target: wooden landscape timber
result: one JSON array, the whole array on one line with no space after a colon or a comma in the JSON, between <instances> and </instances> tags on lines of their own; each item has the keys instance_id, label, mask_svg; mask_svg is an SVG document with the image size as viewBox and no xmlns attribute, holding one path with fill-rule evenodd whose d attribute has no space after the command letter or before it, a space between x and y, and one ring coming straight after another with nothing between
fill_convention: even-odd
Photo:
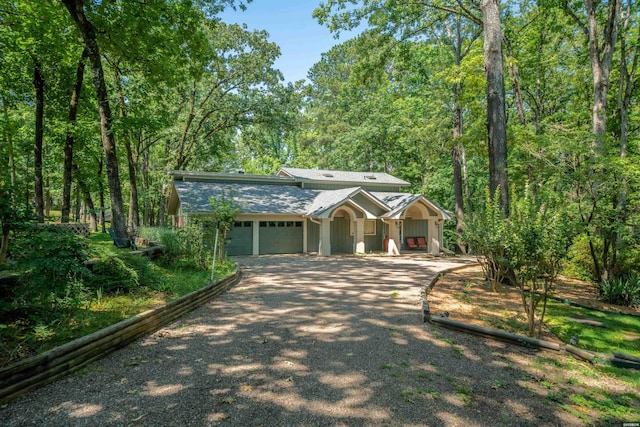
<instances>
[{"instance_id":1,"label":"wooden landscape timber","mask_svg":"<svg viewBox=\"0 0 640 427\"><path fill-rule=\"evenodd\" d=\"M570 344L552 342L499 330L453 320L448 318L447 312L442 315L432 315L429 305L428 298L430 292L440 279L447 273L466 268L472 265L459 266L445 270L429 282L423 289L422 293L423 299L421 308L424 322L434 323L447 328L490 338L530 348L570 354L579 359L591 363L595 363L599 360L607 362L616 367L640 370L640 358L622 353L616 352L610 355L594 352L576 347ZM579 317L570 318L579 323L583 323L593 327L607 328L601 322L585 320ZM598 310L594 308L572 303L565 299L555 297L554 299L560 302L592 310ZM605 310L599 310L608 313L616 313Z\"/></svg>"},{"instance_id":2,"label":"wooden landscape timber","mask_svg":"<svg viewBox=\"0 0 640 427\"><path fill-rule=\"evenodd\" d=\"M0 404L5 403L30 391L76 371L93 362L149 333L177 319L186 313L193 310L212 298L224 292L240 280L240 273L238 269L234 273L210 285L156 308L150 310L43 353L16 363L0 370Z\"/></svg>"}]
</instances>

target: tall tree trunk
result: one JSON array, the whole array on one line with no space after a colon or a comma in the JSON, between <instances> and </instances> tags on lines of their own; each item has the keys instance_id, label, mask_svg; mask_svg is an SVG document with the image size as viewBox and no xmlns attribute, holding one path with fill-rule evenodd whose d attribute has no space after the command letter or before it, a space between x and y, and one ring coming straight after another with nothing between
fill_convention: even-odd
<instances>
[{"instance_id":1,"label":"tall tree trunk","mask_svg":"<svg viewBox=\"0 0 640 427\"><path fill-rule=\"evenodd\" d=\"M50 179L49 175L47 175L45 184L44 189L44 211L46 216L48 217L50 216L51 208L51 202L52 202L51 198L50 183Z\"/></svg>"},{"instance_id":2,"label":"tall tree trunk","mask_svg":"<svg viewBox=\"0 0 640 427\"><path fill-rule=\"evenodd\" d=\"M75 209L74 222L78 222L80 221L81 211L81 206L80 189L78 185L76 185L75 198Z\"/></svg>"},{"instance_id":3,"label":"tall tree trunk","mask_svg":"<svg viewBox=\"0 0 640 427\"><path fill-rule=\"evenodd\" d=\"M88 57L91 65L99 112L101 128L101 138L104 151L108 183L110 192L112 219L111 224L117 236L126 236L126 228L121 187L118 168L118 160L116 150L116 142L111 127L112 117L99 48L94 27L87 19L84 13L84 0L62 0L79 29L88 52Z\"/></svg>"},{"instance_id":4,"label":"tall tree trunk","mask_svg":"<svg viewBox=\"0 0 640 427\"><path fill-rule=\"evenodd\" d=\"M152 207L150 200L149 194L149 175L148 171L149 167L149 154L147 149L141 155L142 159L141 172L142 170L141 176L142 186L144 195L147 195L144 197L143 216L143 225L148 226L154 225L151 222L152 215L151 211Z\"/></svg>"},{"instance_id":5,"label":"tall tree trunk","mask_svg":"<svg viewBox=\"0 0 640 427\"><path fill-rule=\"evenodd\" d=\"M36 98L35 127L34 156L34 198L36 218L40 221L44 221L43 175L42 173L43 165L43 135L44 131L43 127L44 109L44 80L41 71L41 66L38 59L34 58L33 62L34 68L34 85Z\"/></svg>"},{"instance_id":6,"label":"tall tree trunk","mask_svg":"<svg viewBox=\"0 0 640 427\"><path fill-rule=\"evenodd\" d=\"M128 225L137 229L140 225L139 216L139 200L137 188L136 169L136 159L134 159L131 143L131 132L126 129L126 135L124 136L124 140L127 157L128 170L129 174L130 192L130 199L128 221ZM118 94L119 115L122 119L126 117L126 106L121 81L121 74L116 66L115 80Z\"/></svg>"},{"instance_id":7,"label":"tall tree trunk","mask_svg":"<svg viewBox=\"0 0 640 427\"><path fill-rule=\"evenodd\" d=\"M16 185L16 172L15 159L13 147L13 130L11 126L7 103L5 99L1 100L3 107L3 113L5 120L5 129L6 139L8 147L8 164L10 172L10 181L12 190L11 195L12 201L14 197L14 193Z\"/></svg>"},{"instance_id":8,"label":"tall tree trunk","mask_svg":"<svg viewBox=\"0 0 640 427\"><path fill-rule=\"evenodd\" d=\"M101 229L102 233L106 233L105 203L104 188L102 178L103 162L101 158L98 162L97 176L99 192L100 216Z\"/></svg>"},{"instance_id":9,"label":"tall tree trunk","mask_svg":"<svg viewBox=\"0 0 640 427\"><path fill-rule=\"evenodd\" d=\"M519 76L519 68L516 61L514 60L509 61L509 73L512 83L514 92L514 96L518 117L519 125L524 126L527 124L522 93ZM504 37L505 47L507 48L507 52L510 58L514 58L514 52L510 40L506 37Z\"/></svg>"},{"instance_id":10,"label":"tall tree trunk","mask_svg":"<svg viewBox=\"0 0 640 427\"><path fill-rule=\"evenodd\" d=\"M505 95L502 44L502 35L499 0L482 0L480 7L483 16L485 69L487 84L487 112L490 191L493 196L500 186L501 206L507 215L509 210L509 191L507 169L507 144Z\"/></svg>"},{"instance_id":11,"label":"tall tree trunk","mask_svg":"<svg viewBox=\"0 0 640 427\"><path fill-rule=\"evenodd\" d=\"M78 104L84 78L84 72L86 59L88 55L87 49L85 48L77 65L76 72L76 76L72 92L69 106L69 110L64 151L63 184L62 215L61 222L65 223L69 222L69 217L71 206L71 193L73 160L73 152L75 139L74 130L76 124Z\"/></svg>"},{"instance_id":12,"label":"tall tree trunk","mask_svg":"<svg viewBox=\"0 0 640 427\"><path fill-rule=\"evenodd\" d=\"M632 95L636 84L636 76L638 68L638 59L640 55L640 31L636 30L637 34L637 40L631 46L627 46L627 31L630 27L630 21L633 11L631 2L628 1L622 24L622 30L619 37L620 43L620 75L618 95L618 110L620 119L619 140L619 152L620 158L624 161L627 157L629 134L629 110L631 106ZM619 214L618 222L622 224L627 224L627 188L628 184L627 180L623 178L617 198L617 210ZM617 248L622 242L622 233L618 232L613 246L611 267L607 275L612 277L617 259Z\"/></svg>"},{"instance_id":13,"label":"tall tree trunk","mask_svg":"<svg viewBox=\"0 0 640 427\"><path fill-rule=\"evenodd\" d=\"M460 104L460 100L461 84L457 81L454 85L454 98L453 121L453 132L454 146L452 152L453 171L456 223L456 231L460 238L464 231L463 225L464 213L463 181L462 168L462 154L464 149L460 140L463 132L462 111ZM460 251L466 255L466 246L460 239L457 243Z\"/></svg>"}]
</instances>

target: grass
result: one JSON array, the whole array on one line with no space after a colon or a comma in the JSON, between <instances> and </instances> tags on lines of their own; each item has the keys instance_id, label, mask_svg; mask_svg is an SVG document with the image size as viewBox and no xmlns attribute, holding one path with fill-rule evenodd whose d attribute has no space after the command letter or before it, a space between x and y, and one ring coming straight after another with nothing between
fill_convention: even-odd
<instances>
[{"instance_id":1,"label":"grass","mask_svg":"<svg viewBox=\"0 0 640 427\"><path fill-rule=\"evenodd\" d=\"M201 288L209 283L210 271L197 270L173 265L165 265L132 255L130 249L120 249L115 247L109 235L100 233L91 233L90 246L93 261L105 256L116 256L124 260L132 268L137 271L140 278L139 285L127 290L106 291L102 288L87 288L82 304L76 309L54 317L43 319L31 313L16 313L10 318L2 318L0 324L0 366L4 366L23 358L35 355L143 312ZM216 277L220 278L229 274L236 267L232 262L216 263Z\"/></svg>"},{"instance_id":2,"label":"grass","mask_svg":"<svg viewBox=\"0 0 640 427\"><path fill-rule=\"evenodd\" d=\"M584 349L601 353L610 354L614 351L626 353L640 358L640 317L622 314L604 312L571 306L554 300L549 300L545 322L553 333L567 343L572 336L578 337L579 341L576 346ZM572 321L570 317L578 317L598 321L605 325L605 328L595 327Z\"/></svg>"}]
</instances>

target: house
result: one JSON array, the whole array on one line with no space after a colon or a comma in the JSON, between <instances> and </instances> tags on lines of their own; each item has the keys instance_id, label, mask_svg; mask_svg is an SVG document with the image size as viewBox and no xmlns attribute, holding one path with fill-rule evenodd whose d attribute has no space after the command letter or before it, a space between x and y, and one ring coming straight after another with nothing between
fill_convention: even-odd
<instances>
[{"instance_id":1,"label":"house","mask_svg":"<svg viewBox=\"0 0 640 427\"><path fill-rule=\"evenodd\" d=\"M421 195L403 192L409 183L385 173L320 170L282 167L274 176L180 171L171 171L172 181L168 210L178 225L211 213L209 198L230 197L241 211L228 235L230 240L226 247L228 255L250 255L316 252L323 256L340 253L364 253L382 251L397 255L404 246L405 237L426 236L428 253L439 254L443 243L443 221L451 218L450 213L440 208Z\"/></svg>"}]
</instances>

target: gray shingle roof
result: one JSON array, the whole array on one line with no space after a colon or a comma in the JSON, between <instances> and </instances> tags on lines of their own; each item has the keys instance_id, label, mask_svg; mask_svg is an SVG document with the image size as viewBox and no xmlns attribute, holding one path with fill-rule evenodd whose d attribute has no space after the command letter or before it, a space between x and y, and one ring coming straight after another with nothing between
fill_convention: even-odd
<instances>
[{"instance_id":1,"label":"gray shingle roof","mask_svg":"<svg viewBox=\"0 0 640 427\"><path fill-rule=\"evenodd\" d=\"M307 212L318 194L318 191L301 189L295 186L223 183L187 181L173 181L180 200L183 212L188 213L204 213L211 212L211 207L209 203L209 197L231 197L243 213L286 214L302 215Z\"/></svg>"},{"instance_id":2,"label":"gray shingle roof","mask_svg":"<svg viewBox=\"0 0 640 427\"><path fill-rule=\"evenodd\" d=\"M272 185L264 184L187 181L174 180L174 185L184 213L189 214L207 213L211 211L209 197L217 198L222 197L232 198L243 214L282 214L318 217L323 215L329 209L336 207L349 200L357 194L363 192L377 199L391 209L383 217L392 217L399 214L418 199L424 199L432 206L442 211L445 219L452 218L451 213L438 207L420 195L408 193L392 192L365 192L359 187L354 187L336 190L310 190L290 185ZM367 212L367 217L373 215Z\"/></svg>"},{"instance_id":3,"label":"gray shingle roof","mask_svg":"<svg viewBox=\"0 0 640 427\"><path fill-rule=\"evenodd\" d=\"M320 191L310 207L308 213L311 216L317 216L319 215L328 209L344 201L358 191L360 187L352 187L354 188L349 188L337 190L332 190Z\"/></svg>"},{"instance_id":4,"label":"gray shingle roof","mask_svg":"<svg viewBox=\"0 0 640 427\"><path fill-rule=\"evenodd\" d=\"M281 167L280 172L298 179L307 180L335 182L345 182L368 185L373 184L391 184L401 186L409 185L409 183L386 173L374 172L357 172L329 170L307 169Z\"/></svg>"}]
</instances>

